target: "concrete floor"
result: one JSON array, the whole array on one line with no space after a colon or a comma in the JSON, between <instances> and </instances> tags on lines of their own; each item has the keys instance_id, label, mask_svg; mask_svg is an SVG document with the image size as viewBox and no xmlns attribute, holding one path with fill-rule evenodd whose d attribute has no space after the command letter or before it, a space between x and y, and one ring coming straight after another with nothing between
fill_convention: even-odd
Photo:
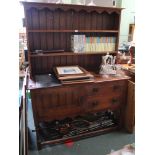
<instances>
[{"instance_id":1,"label":"concrete floor","mask_svg":"<svg viewBox=\"0 0 155 155\"><path fill-rule=\"evenodd\" d=\"M90 138L89 138L74 142L72 146L70 147L64 144L52 146L48 146L39 151L37 151L36 146L35 132L31 132L36 128L34 126L32 110L31 104L31 100L29 98L28 107L28 115L29 135L30 135L29 142L29 155L105 155L111 152L111 150L117 150L121 148L125 145L130 144L135 142L135 134L129 134L125 132L117 131L102 135Z\"/></svg>"}]
</instances>

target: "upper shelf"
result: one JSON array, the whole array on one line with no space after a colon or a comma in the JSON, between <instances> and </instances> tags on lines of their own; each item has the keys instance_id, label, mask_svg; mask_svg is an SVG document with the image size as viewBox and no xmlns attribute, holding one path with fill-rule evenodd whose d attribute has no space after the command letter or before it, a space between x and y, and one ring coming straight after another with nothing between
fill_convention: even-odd
<instances>
[{"instance_id":1,"label":"upper shelf","mask_svg":"<svg viewBox=\"0 0 155 155\"><path fill-rule=\"evenodd\" d=\"M63 33L72 32L70 33L75 32L87 32L91 33L98 32L111 33L117 33L120 31L116 30L45 30L41 29L43 30L35 29L37 30L27 30L27 32L41 32L45 33L52 32L61 32L59 33L65 32Z\"/></svg>"},{"instance_id":2,"label":"upper shelf","mask_svg":"<svg viewBox=\"0 0 155 155\"><path fill-rule=\"evenodd\" d=\"M88 13L91 12L95 11L99 13L103 13L104 11L110 14L114 12L118 13L116 14L120 14L120 13L123 8L109 7L93 6L82 5L68 4L63 4L47 3L31 2L22 2L25 7L26 10L33 8L37 8L35 9L41 10L47 8L51 10L52 10L60 9L65 11L72 10L73 10L78 12L84 10L88 12Z\"/></svg>"},{"instance_id":3,"label":"upper shelf","mask_svg":"<svg viewBox=\"0 0 155 155\"><path fill-rule=\"evenodd\" d=\"M115 54L118 52L114 51L106 51L102 52L81 52L77 53L71 52L56 52L42 53L34 54L36 53L30 54L30 57L37 57L52 56L64 56L62 55L67 56L71 55L69 56L77 55L104 55L108 53L111 54Z\"/></svg>"}]
</instances>

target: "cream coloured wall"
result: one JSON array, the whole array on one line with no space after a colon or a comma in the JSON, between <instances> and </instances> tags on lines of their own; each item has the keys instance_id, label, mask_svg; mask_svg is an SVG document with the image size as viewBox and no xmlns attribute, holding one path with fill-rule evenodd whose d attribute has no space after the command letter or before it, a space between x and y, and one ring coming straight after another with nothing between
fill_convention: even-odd
<instances>
[{"instance_id":1,"label":"cream coloured wall","mask_svg":"<svg viewBox=\"0 0 155 155\"><path fill-rule=\"evenodd\" d=\"M127 42L128 42L129 26L129 24L133 24L135 23L134 19L135 15L135 0L122 0L121 5L122 8L126 8L122 11L121 21L120 28L120 38L119 42L121 45L124 41L124 43Z\"/></svg>"}]
</instances>

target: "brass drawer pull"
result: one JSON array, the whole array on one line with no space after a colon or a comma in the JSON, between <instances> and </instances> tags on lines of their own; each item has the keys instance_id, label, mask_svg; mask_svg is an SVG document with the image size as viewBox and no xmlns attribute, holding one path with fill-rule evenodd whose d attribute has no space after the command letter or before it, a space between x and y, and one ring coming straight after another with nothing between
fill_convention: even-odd
<instances>
[{"instance_id":1,"label":"brass drawer pull","mask_svg":"<svg viewBox=\"0 0 155 155\"><path fill-rule=\"evenodd\" d=\"M113 105L119 104L119 100L117 99L112 99L111 104L112 102L112 106Z\"/></svg>"},{"instance_id":2,"label":"brass drawer pull","mask_svg":"<svg viewBox=\"0 0 155 155\"><path fill-rule=\"evenodd\" d=\"M98 101L94 101L92 104L92 107L94 107L98 106L99 102Z\"/></svg>"},{"instance_id":3,"label":"brass drawer pull","mask_svg":"<svg viewBox=\"0 0 155 155\"><path fill-rule=\"evenodd\" d=\"M81 106L83 103L84 97L80 97L76 105L79 106Z\"/></svg>"},{"instance_id":4,"label":"brass drawer pull","mask_svg":"<svg viewBox=\"0 0 155 155\"><path fill-rule=\"evenodd\" d=\"M100 90L97 88L93 88L93 92L98 92Z\"/></svg>"},{"instance_id":5,"label":"brass drawer pull","mask_svg":"<svg viewBox=\"0 0 155 155\"><path fill-rule=\"evenodd\" d=\"M115 91L120 89L120 86L118 85L114 85L113 88L114 92Z\"/></svg>"}]
</instances>

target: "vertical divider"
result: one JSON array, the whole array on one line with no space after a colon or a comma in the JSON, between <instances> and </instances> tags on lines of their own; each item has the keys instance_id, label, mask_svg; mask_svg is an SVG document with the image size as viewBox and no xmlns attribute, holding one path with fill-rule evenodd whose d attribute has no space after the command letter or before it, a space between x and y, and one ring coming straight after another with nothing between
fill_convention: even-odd
<instances>
[{"instance_id":1,"label":"vertical divider","mask_svg":"<svg viewBox=\"0 0 155 155\"><path fill-rule=\"evenodd\" d=\"M97 17L96 19L97 15L97 13L98 12L94 11L92 12L91 13L91 28L92 30L96 30L97 24Z\"/></svg>"},{"instance_id":2,"label":"vertical divider","mask_svg":"<svg viewBox=\"0 0 155 155\"><path fill-rule=\"evenodd\" d=\"M102 14L99 14L98 12L97 17L97 24L96 29L98 30L102 30Z\"/></svg>"},{"instance_id":3,"label":"vertical divider","mask_svg":"<svg viewBox=\"0 0 155 155\"><path fill-rule=\"evenodd\" d=\"M54 18L53 23L54 27L53 25L54 30L60 30L60 24L59 26L60 22L60 14L58 9L56 9L54 14L53 15ZM54 41L53 39L54 42L53 47L54 45L53 49L59 49L59 48L60 34L58 33L53 33L54 36L53 37Z\"/></svg>"},{"instance_id":4,"label":"vertical divider","mask_svg":"<svg viewBox=\"0 0 155 155\"><path fill-rule=\"evenodd\" d=\"M39 21L40 29L45 29L46 31L46 19L45 8L44 10L40 10L39 13ZM40 45L42 50L46 50L47 49L46 42L46 33L39 33L40 35Z\"/></svg>"}]
</instances>

